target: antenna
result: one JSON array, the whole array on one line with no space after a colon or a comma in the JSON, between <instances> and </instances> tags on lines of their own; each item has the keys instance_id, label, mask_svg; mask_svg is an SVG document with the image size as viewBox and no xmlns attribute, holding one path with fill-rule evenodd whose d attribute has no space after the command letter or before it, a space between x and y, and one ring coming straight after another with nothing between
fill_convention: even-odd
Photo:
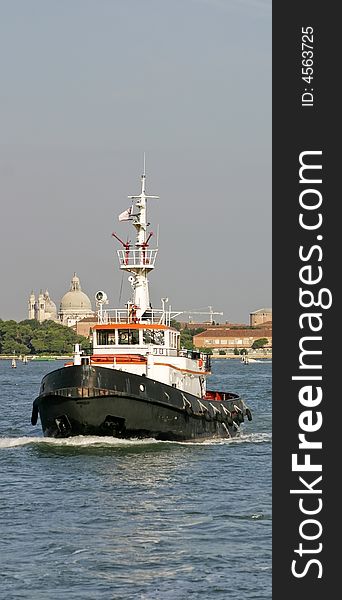
<instances>
[{"instance_id":1,"label":"antenna","mask_svg":"<svg viewBox=\"0 0 342 600\"><path fill-rule=\"evenodd\" d=\"M132 245L130 241L124 242L114 231L112 234L120 243L122 247L118 252L120 268L133 274L135 284L133 291L133 302L137 309L137 318L140 318L150 306L147 274L154 268L157 251L157 249L149 249L149 242L153 234L147 233L147 229L150 224L147 220L147 200L151 198L159 198L159 196L151 195L147 194L145 186L146 174L146 154L144 151L143 156L143 173L141 177L141 189L139 194L131 195L128 196L135 208L129 215L129 219L125 219L127 210L119 216L119 220L131 220L133 225L136 230L136 243Z\"/></svg>"}]
</instances>

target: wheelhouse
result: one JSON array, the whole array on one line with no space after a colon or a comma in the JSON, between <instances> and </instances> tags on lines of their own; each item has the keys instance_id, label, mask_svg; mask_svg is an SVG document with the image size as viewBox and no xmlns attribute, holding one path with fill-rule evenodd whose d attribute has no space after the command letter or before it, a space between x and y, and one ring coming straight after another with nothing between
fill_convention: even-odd
<instances>
[{"instance_id":1,"label":"wheelhouse","mask_svg":"<svg viewBox=\"0 0 342 600\"><path fill-rule=\"evenodd\" d=\"M111 353L117 353L122 351L132 353L140 353L149 352L155 354L162 354L177 355L180 345L180 333L175 329L162 324L128 323L124 323L116 324L112 323L110 324L102 324L96 325L93 329L93 348L94 354Z\"/></svg>"}]
</instances>

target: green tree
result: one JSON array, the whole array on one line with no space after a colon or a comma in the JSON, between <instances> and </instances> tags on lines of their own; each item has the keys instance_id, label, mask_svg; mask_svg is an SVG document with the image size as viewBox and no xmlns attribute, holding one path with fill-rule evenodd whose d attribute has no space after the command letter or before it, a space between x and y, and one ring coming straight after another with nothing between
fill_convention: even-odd
<instances>
[{"instance_id":1,"label":"green tree","mask_svg":"<svg viewBox=\"0 0 342 600\"><path fill-rule=\"evenodd\" d=\"M88 339L75 333L72 329L52 321L44 321L42 324L35 320L26 320L18 323L15 321L4 321L0 320L0 353L5 354L40 354L44 353L57 355L66 354L72 354L74 343L79 343L86 352L90 347L90 343Z\"/></svg>"},{"instance_id":2,"label":"green tree","mask_svg":"<svg viewBox=\"0 0 342 600\"><path fill-rule=\"evenodd\" d=\"M213 353L212 349L211 349L204 347L199 347L201 348L196 349L200 352L204 354L210 355L214 354Z\"/></svg>"},{"instance_id":3,"label":"green tree","mask_svg":"<svg viewBox=\"0 0 342 600\"><path fill-rule=\"evenodd\" d=\"M26 354L30 353L28 347L10 338L8 338L2 343L2 347L1 352L6 355L10 355L14 354L18 355L22 354Z\"/></svg>"},{"instance_id":4,"label":"green tree","mask_svg":"<svg viewBox=\"0 0 342 600\"><path fill-rule=\"evenodd\" d=\"M253 342L252 347L253 349L257 349L262 348L269 343L267 338L260 338L258 339L257 339Z\"/></svg>"}]
</instances>

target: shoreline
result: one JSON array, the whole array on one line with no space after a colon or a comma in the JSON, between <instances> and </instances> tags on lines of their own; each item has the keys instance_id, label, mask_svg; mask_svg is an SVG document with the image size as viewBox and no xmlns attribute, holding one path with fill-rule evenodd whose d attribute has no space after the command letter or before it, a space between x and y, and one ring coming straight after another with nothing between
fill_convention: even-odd
<instances>
[{"instance_id":1,"label":"shoreline","mask_svg":"<svg viewBox=\"0 0 342 600\"><path fill-rule=\"evenodd\" d=\"M44 355L40 356L36 355L20 355L22 356L14 355L0 355L0 360L10 360L14 359L20 362L22 362L23 356L26 356L28 362L29 362L51 361L56 360L68 360L73 358L73 356L71 355L56 356L54 355Z\"/></svg>"},{"instance_id":2,"label":"shoreline","mask_svg":"<svg viewBox=\"0 0 342 600\"><path fill-rule=\"evenodd\" d=\"M212 354L214 355L210 355L212 359L233 359L242 360L242 356L245 356L243 355L220 355ZM268 360L272 360L272 354L266 355L268 356L255 354L251 355L248 354L247 357L251 360L263 360L267 361Z\"/></svg>"},{"instance_id":3,"label":"shoreline","mask_svg":"<svg viewBox=\"0 0 342 600\"><path fill-rule=\"evenodd\" d=\"M28 362L50 361L57 360L69 360L73 358L73 355L65 355L61 356L49 355L44 355L40 356L36 355L33 356L29 355L25 355ZM209 356L213 359L242 360L242 355L237 355L229 354L225 355L213 354ZM264 361L272 360L272 354L265 355L263 354L255 354L251 355L247 354L248 358L252 360L266 360ZM14 359L20 361L22 361L23 354L21 357L15 355L0 355L0 360L10 360Z\"/></svg>"}]
</instances>

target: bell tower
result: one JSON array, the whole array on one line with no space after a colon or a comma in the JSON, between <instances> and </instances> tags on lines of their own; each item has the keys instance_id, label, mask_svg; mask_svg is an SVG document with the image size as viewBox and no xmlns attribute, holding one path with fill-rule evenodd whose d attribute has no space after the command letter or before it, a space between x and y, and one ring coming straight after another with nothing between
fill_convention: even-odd
<instances>
[{"instance_id":1,"label":"bell tower","mask_svg":"<svg viewBox=\"0 0 342 600\"><path fill-rule=\"evenodd\" d=\"M45 299L42 291L41 289L38 298L38 313L37 318L40 323L42 323L45 319Z\"/></svg>"},{"instance_id":2,"label":"bell tower","mask_svg":"<svg viewBox=\"0 0 342 600\"><path fill-rule=\"evenodd\" d=\"M36 304L35 295L32 289L28 302L28 318L31 320L36 318Z\"/></svg>"}]
</instances>

